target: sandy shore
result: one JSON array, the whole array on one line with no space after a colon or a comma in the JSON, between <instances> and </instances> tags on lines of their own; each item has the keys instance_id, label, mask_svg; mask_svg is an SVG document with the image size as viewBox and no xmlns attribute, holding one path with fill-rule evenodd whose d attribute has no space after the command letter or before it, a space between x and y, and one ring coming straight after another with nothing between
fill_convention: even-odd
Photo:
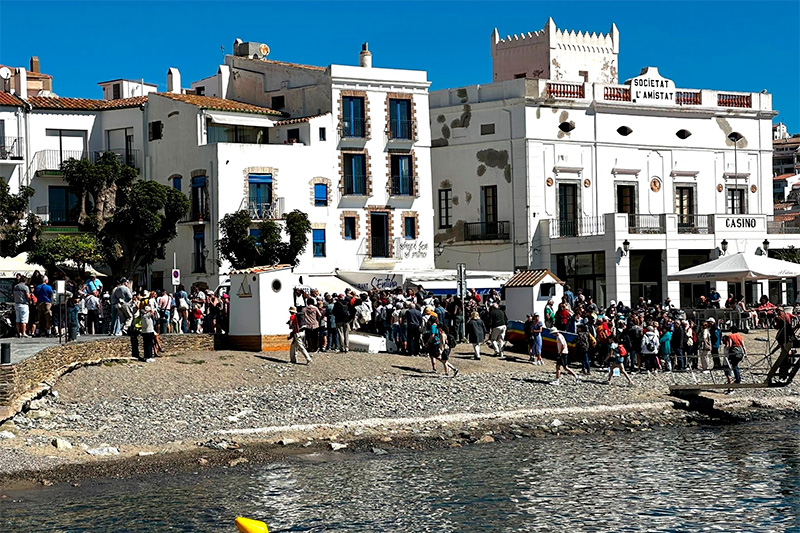
<instances>
[{"instance_id":1,"label":"sandy shore","mask_svg":"<svg viewBox=\"0 0 800 533\"><path fill-rule=\"evenodd\" d=\"M336 449L383 453L394 448L467 445L505 439L611 431L641 431L674 424L699 423L711 416L769 417L796 416L800 411L800 390L794 385L780 389L738 391L734 396L706 392L722 412L698 414L685 410L686 402L667 395L672 379L691 384L691 374L634 375L635 386L628 386L621 377L608 386L605 372L594 372L577 383L563 377L561 386L550 386L554 371L553 362L534 367L521 355L505 360L485 356L481 361L472 360L470 346L459 346L452 361L461 370L457 378L443 376L441 364L434 375L428 358L351 352L316 354L312 365L290 365L286 353L257 354L225 351L186 353L160 359L153 363L119 363L82 368L62 377L51 394L33 403L32 409L0 427L15 437L0 440L0 484L15 480L72 481L87 477L118 476L268 460L290 454Z\"/></svg>"}]
</instances>

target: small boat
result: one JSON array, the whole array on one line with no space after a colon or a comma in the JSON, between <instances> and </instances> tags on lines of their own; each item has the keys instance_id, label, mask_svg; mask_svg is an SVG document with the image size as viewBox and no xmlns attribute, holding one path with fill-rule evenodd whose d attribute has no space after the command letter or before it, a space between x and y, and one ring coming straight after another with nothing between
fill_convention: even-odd
<instances>
[{"instance_id":1,"label":"small boat","mask_svg":"<svg viewBox=\"0 0 800 533\"><path fill-rule=\"evenodd\" d=\"M240 533L268 533L268 528L266 523L259 521L242 517L236 517L235 522L237 529Z\"/></svg>"},{"instance_id":2,"label":"small boat","mask_svg":"<svg viewBox=\"0 0 800 533\"><path fill-rule=\"evenodd\" d=\"M516 320L509 320L506 338L514 347L522 350L527 353L526 342L524 332L524 322ZM542 333L542 354L555 357L557 352L556 349L556 342L555 337L548 328L543 328ZM571 353L575 353L575 342L577 335L573 333L565 332L561 332L567 342Z\"/></svg>"}]
</instances>

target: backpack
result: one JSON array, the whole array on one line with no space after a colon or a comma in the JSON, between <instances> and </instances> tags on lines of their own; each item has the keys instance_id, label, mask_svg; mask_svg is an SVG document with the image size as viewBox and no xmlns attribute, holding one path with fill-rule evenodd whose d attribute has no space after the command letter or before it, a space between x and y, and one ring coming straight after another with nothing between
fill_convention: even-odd
<instances>
[{"instance_id":1,"label":"backpack","mask_svg":"<svg viewBox=\"0 0 800 533\"><path fill-rule=\"evenodd\" d=\"M617 353L619 357L623 357L627 356L627 351L623 345L618 345Z\"/></svg>"},{"instance_id":2,"label":"backpack","mask_svg":"<svg viewBox=\"0 0 800 533\"><path fill-rule=\"evenodd\" d=\"M598 328L598 340L601 342L605 343L609 340L610 336L610 333L608 329L604 327L600 327L602 328Z\"/></svg>"},{"instance_id":3,"label":"backpack","mask_svg":"<svg viewBox=\"0 0 800 533\"><path fill-rule=\"evenodd\" d=\"M585 333L578 334L576 341L576 346L581 353L585 353L588 352L590 343L589 335Z\"/></svg>"},{"instance_id":4,"label":"backpack","mask_svg":"<svg viewBox=\"0 0 800 533\"><path fill-rule=\"evenodd\" d=\"M645 348L650 352L655 352L658 347L658 342L655 337L656 336L649 334L645 334Z\"/></svg>"},{"instance_id":5,"label":"backpack","mask_svg":"<svg viewBox=\"0 0 800 533\"><path fill-rule=\"evenodd\" d=\"M589 342L592 348L595 348L597 345L597 340L593 335L589 334L587 334L589 338Z\"/></svg>"}]
</instances>

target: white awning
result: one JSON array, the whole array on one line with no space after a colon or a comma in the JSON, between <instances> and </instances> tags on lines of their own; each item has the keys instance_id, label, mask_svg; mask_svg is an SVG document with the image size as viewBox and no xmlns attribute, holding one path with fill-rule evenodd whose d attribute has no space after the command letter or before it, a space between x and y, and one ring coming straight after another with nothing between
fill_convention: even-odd
<instances>
[{"instance_id":1,"label":"white awning","mask_svg":"<svg viewBox=\"0 0 800 533\"><path fill-rule=\"evenodd\" d=\"M27 259L27 253L22 253L14 257L10 257L0 258L0 278L14 278L17 273L21 273L29 277L35 270L39 270L43 275L46 271L42 266L34 264L28 264Z\"/></svg>"},{"instance_id":2,"label":"white awning","mask_svg":"<svg viewBox=\"0 0 800 533\"><path fill-rule=\"evenodd\" d=\"M356 292L363 292L334 275L313 275L303 274L303 284L298 287L310 289L317 289L322 296L326 293L335 294L343 294L347 289Z\"/></svg>"},{"instance_id":3,"label":"white awning","mask_svg":"<svg viewBox=\"0 0 800 533\"><path fill-rule=\"evenodd\" d=\"M761 279L773 280L787 278L792 278L800 276L800 265L794 263L762 256L740 253L722 257L669 275L667 280L686 282L717 280L735 282L742 282L746 280Z\"/></svg>"},{"instance_id":4,"label":"white awning","mask_svg":"<svg viewBox=\"0 0 800 533\"><path fill-rule=\"evenodd\" d=\"M206 118L211 118L214 123L225 125L236 125L260 127L272 127L276 121L268 117L269 116L247 113L235 113L211 112L205 111Z\"/></svg>"}]
</instances>

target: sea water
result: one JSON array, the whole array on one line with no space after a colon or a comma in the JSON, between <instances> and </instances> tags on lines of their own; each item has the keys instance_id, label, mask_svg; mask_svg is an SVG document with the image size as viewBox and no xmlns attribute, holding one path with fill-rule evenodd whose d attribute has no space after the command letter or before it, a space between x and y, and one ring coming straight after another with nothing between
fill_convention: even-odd
<instances>
[{"instance_id":1,"label":"sea water","mask_svg":"<svg viewBox=\"0 0 800 533\"><path fill-rule=\"evenodd\" d=\"M800 532L800 422L796 421L656 429L646 432L582 435L478 445L421 452L392 450L388 455L332 453L308 455L264 465L208 470L171 477L156 476L122 480L83 481L78 488L67 485L3 492L7 497L0 501L0 531L236 531L232 521L238 514L267 522L271 531L396 531L400 532L541 531L717 531Z\"/></svg>"}]
</instances>

